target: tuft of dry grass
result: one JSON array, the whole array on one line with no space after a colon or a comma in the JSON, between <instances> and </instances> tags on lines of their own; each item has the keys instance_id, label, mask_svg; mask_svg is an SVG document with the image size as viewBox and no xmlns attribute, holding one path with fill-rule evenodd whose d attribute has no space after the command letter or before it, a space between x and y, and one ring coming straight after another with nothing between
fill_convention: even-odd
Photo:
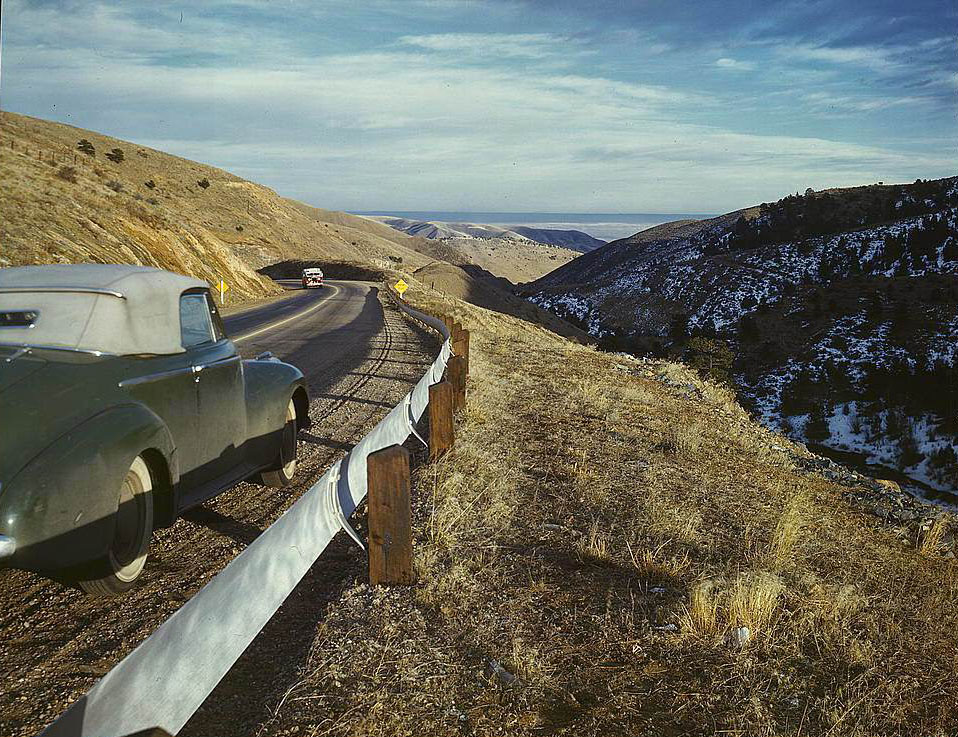
<instances>
[{"instance_id":1,"label":"tuft of dry grass","mask_svg":"<svg viewBox=\"0 0 958 737\"><path fill-rule=\"evenodd\" d=\"M772 566L777 569L785 568L792 563L795 555L795 548L805 528L808 515L807 511L809 504L807 497L800 493L789 500L781 516L775 526L769 552L769 558Z\"/></svg>"},{"instance_id":2,"label":"tuft of dry grass","mask_svg":"<svg viewBox=\"0 0 958 737\"><path fill-rule=\"evenodd\" d=\"M731 583L723 577L698 581L691 587L688 605L684 607L683 632L686 636L717 642L731 631L741 627L747 628L752 640L768 631L774 620L784 586L778 577L762 571L749 571L739 574Z\"/></svg>"},{"instance_id":3,"label":"tuft of dry grass","mask_svg":"<svg viewBox=\"0 0 958 737\"><path fill-rule=\"evenodd\" d=\"M696 637L706 639L713 638L718 634L719 598L716 594L716 582L712 580L704 580L696 583L691 590L689 604L686 610L686 618L683 631Z\"/></svg>"},{"instance_id":4,"label":"tuft of dry grass","mask_svg":"<svg viewBox=\"0 0 958 737\"><path fill-rule=\"evenodd\" d=\"M741 575L736 579L730 594L728 609L729 625L733 627L748 627L753 636L763 632L773 621L784 586L779 577L763 572L749 572Z\"/></svg>"},{"instance_id":5,"label":"tuft of dry grass","mask_svg":"<svg viewBox=\"0 0 958 737\"><path fill-rule=\"evenodd\" d=\"M690 424L677 422L667 426L663 440L663 447L666 452L681 458L692 458L702 446L701 428L695 423Z\"/></svg>"},{"instance_id":6,"label":"tuft of dry grass","mask_svg":"<svg viewBox=\"0 0 958 737\"><path fill-rule=\"evenodd\" d=\"M934 522L929 529L920 533L918 543L919 552L924 555L934 555L940 552L942 548L942 543L951 523L951 516L948 514L941 514Z\"/></svg>"}]
</instances>

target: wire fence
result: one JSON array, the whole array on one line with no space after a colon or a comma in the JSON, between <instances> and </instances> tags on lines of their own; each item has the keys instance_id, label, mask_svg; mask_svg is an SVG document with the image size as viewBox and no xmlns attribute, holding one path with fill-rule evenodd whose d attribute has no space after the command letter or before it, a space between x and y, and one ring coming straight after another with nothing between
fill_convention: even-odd
<instances>
[{"instance_id":1,"label":"wire fence","mask_svg":"<svg viewBox=\"0 0 958 737\"><path fill-rule=\"evenodd\" d=\"M405 442L428 407L430 386L440 382L453 351L450 329L444 320L418 311L397 299L398 309L437 331L445 338L438 356L414 388L345 457L333 465L303 496L217 575L42 733L50 737L120 737L158 729L174 735L183 727L289 595L341 528L353 534L347 520L367 493L367 457L374 452Z\"/></svg>"}]
</instances>

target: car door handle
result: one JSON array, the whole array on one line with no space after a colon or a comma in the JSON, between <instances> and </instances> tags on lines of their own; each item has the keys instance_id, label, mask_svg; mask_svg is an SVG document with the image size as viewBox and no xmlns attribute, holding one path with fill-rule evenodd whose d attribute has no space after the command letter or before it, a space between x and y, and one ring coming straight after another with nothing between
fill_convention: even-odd
<instances>
[{"instance_id":1,"label":"car door handle","mask_svg":"<svg viewBox=\"0 0 958 737\"><path fill-rule=\"evenodd\" d=\"M205 363L192 365L192 371L197 383L199 380L199 374L205 369L213 367L217 367L235 363L240 361L240 356L230 356Z\"/></svg>"}]
</instances>

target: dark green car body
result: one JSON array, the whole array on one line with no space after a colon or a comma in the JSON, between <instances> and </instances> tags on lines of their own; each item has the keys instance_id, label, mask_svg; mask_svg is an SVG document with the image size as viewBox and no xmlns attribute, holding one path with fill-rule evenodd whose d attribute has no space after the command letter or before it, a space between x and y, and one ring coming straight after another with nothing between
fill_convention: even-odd
<instances>
[{"instance_id":1,"label":"dark green car body","mask_svg":"<svg viewBox=\"0 0 958 737\"><path fill-rule=\"evenodd\" d=\"M104 556L113 541L119 485L136 457L145 459L153 482L154 527L170 525L183 511L276 464L291 398L300 429L308 424L308 402L304 377L298 369L269 356L251 360L242 360L234 344L222 333L221 322L213 340L168 354L113 355L53 346L5 344L0 332L0 565L47 572L72 568ZM219 321L212 298L206 295L215 320ZM192 286L190 293L207 293Z\"/></svg>"}]
</instances>

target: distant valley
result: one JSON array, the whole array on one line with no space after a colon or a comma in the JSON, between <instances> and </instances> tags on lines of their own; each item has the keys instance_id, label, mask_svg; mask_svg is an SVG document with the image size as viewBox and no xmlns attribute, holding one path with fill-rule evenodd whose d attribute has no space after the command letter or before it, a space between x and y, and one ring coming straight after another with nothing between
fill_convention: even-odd
<instances>
[{"instance_id":1,"label":"distant valley","mask_svg":"<svg viewBox=\"0 0 958 737\"><path fill-rule=\"evenodd\" d=\"M581 231L533 227L518 225L509 227L474 223L412 220L407 218L386 216L367 216L407 234L434 239L457 238L501 239L522 241L529 240L546 245L553 245L584 253L593 250L606 242Z\"/></svg>"}]
</instances>

